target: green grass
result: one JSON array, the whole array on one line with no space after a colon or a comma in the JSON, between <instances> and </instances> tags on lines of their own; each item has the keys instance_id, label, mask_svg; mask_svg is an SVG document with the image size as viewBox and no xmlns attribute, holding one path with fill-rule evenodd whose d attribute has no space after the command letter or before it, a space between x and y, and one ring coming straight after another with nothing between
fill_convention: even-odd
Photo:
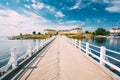
<instances>
[{"instance_id":1,"label":"green grass","mask_svg":"<svg viewBox=\"0 0 120 80\"><path fill-rule=\"evenodd\" d=\"M84 39L85 37L81 35L77 35L69 34L70 35L65 35L68 37L74 39Z\"/></svg>"},{"instance_id":2,"label":"green grass","mask_svg":"<svg viewBox=\"0 0 120 80\"><path fill-rule=\"evenodd\" d=\"M46 34L45 35L43 34L37 35L39 34L34 35L30 34L26 34L24 35L14 36L15 39L45 39L51 37L52 37L52 35Z\"/></svg>"}]
</instances>

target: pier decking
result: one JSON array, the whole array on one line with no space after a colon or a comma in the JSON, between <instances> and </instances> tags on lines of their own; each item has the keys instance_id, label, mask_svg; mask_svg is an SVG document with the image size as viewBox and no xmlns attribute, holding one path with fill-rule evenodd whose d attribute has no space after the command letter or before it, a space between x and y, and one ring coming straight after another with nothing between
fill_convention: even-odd
<instances>
[{"instance_id":1,"label":"pier decking","mask_svg":"<svg viewBox=\"0 0 120 80\"><path fill-rule=\"evenodd\" d=\"M89 59L84 55L76 48L70 44L62 38L59 35L52 43L47 50L45 50L43 54L40 56L38 58L34 64L28 68L27 72L22 76L21 80L113 80L110 76L103 71L100 66L95 63Z\"/></svg>"}]
</instances>

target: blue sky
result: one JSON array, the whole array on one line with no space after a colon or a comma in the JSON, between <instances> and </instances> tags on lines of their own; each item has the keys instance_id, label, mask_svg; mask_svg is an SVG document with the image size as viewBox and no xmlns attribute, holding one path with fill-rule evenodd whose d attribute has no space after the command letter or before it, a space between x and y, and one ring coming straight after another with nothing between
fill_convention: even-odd
<instances>
[{"instance_id":1,"label":"blue sky","mask_svg":"<svg viewBox=\"0 0 120 80\"><path fill-rule=\"evenodd\" d=\"M111 28L116 27L120 22L120 0L0 0L0 35L16 35L20 33L32 33L32 31L37 31L35 32L43 31L43 29L47 29L46 28L59 30L60 29L70 29L78 27L82 28L85 32L85 30L93 31L99 27L102 27L108 30Z\"/></svg>"}]
</instances>

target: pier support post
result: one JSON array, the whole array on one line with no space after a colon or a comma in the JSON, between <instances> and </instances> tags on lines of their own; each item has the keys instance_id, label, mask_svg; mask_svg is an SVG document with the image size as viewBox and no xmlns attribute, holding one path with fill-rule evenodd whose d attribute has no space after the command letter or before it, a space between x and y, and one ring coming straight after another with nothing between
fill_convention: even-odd
<instances>
[{"instance_id":1,"label":"pier support post","mask_svg":"<svg viewBox=\"0 0 120 80\"><path fill-rule=\"evenodd\" d=\"M89 43L87 41L86 46L86 54L89 55Z\"/></svg>"},{"instance_id":2,"label":"pier support post","mask_svg":"<svg viewBox=\"0 0 120 80\"><path fill-rule=\"evenodd\" d=\"M100 64L104 66L105 65L103 61L104 59L105 61L105 57L106 49L104 46L101 46L100 51Z\"/></svg>"},{"instance_id":3,"label":"pier support post","mask_svg":"<svg viewBox=\"0 0 120 80\"><path fill-rule=\"evenodd\" d=\"M81 41L79 41L79 48L81 52Z\"/></svg>"},{"instance_id":4,"label":"pier support post","mask_svg":"<svg viewBox=\"0 0 120 80\"><path fill-rule=\"evenodd\" d=\"M17 57L15 53L15 48L12 48L11 51L11 55L10 59L11 57L12 66L13 70L17 65Z\"/></svg>"}]
</instances>

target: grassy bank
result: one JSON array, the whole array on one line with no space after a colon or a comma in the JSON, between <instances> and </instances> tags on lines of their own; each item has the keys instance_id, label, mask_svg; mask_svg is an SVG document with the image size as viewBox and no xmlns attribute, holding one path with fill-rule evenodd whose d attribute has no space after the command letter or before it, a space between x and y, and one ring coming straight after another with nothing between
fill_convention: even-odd
<instances>
[{"instance_id":1,"label":"grassy bank","mask_svg":"<svg viewBox=\"0 0 120 80\"><path fill-rule=\"evenodd\" d=\"M38 34L40 35L36 34L37 35L30 34L26 34L24 35L14 36L10 38L13 39L45 39L51 37L53 36L48 34L43 35L45 34Z\"/></svg>"},{"instance_id":2,"label":"grassy bank","mask_svg":"<svg viewBox=\"0 0 120 80\"><path fill-rule=\"evenodd\" d=\"M84 39L88 39L92 37L92 34L83 34L79 35L73 34L70 34L66 35L66 36L73 39L81 39L79 40Z\"/></svg>"}]
</instances>

